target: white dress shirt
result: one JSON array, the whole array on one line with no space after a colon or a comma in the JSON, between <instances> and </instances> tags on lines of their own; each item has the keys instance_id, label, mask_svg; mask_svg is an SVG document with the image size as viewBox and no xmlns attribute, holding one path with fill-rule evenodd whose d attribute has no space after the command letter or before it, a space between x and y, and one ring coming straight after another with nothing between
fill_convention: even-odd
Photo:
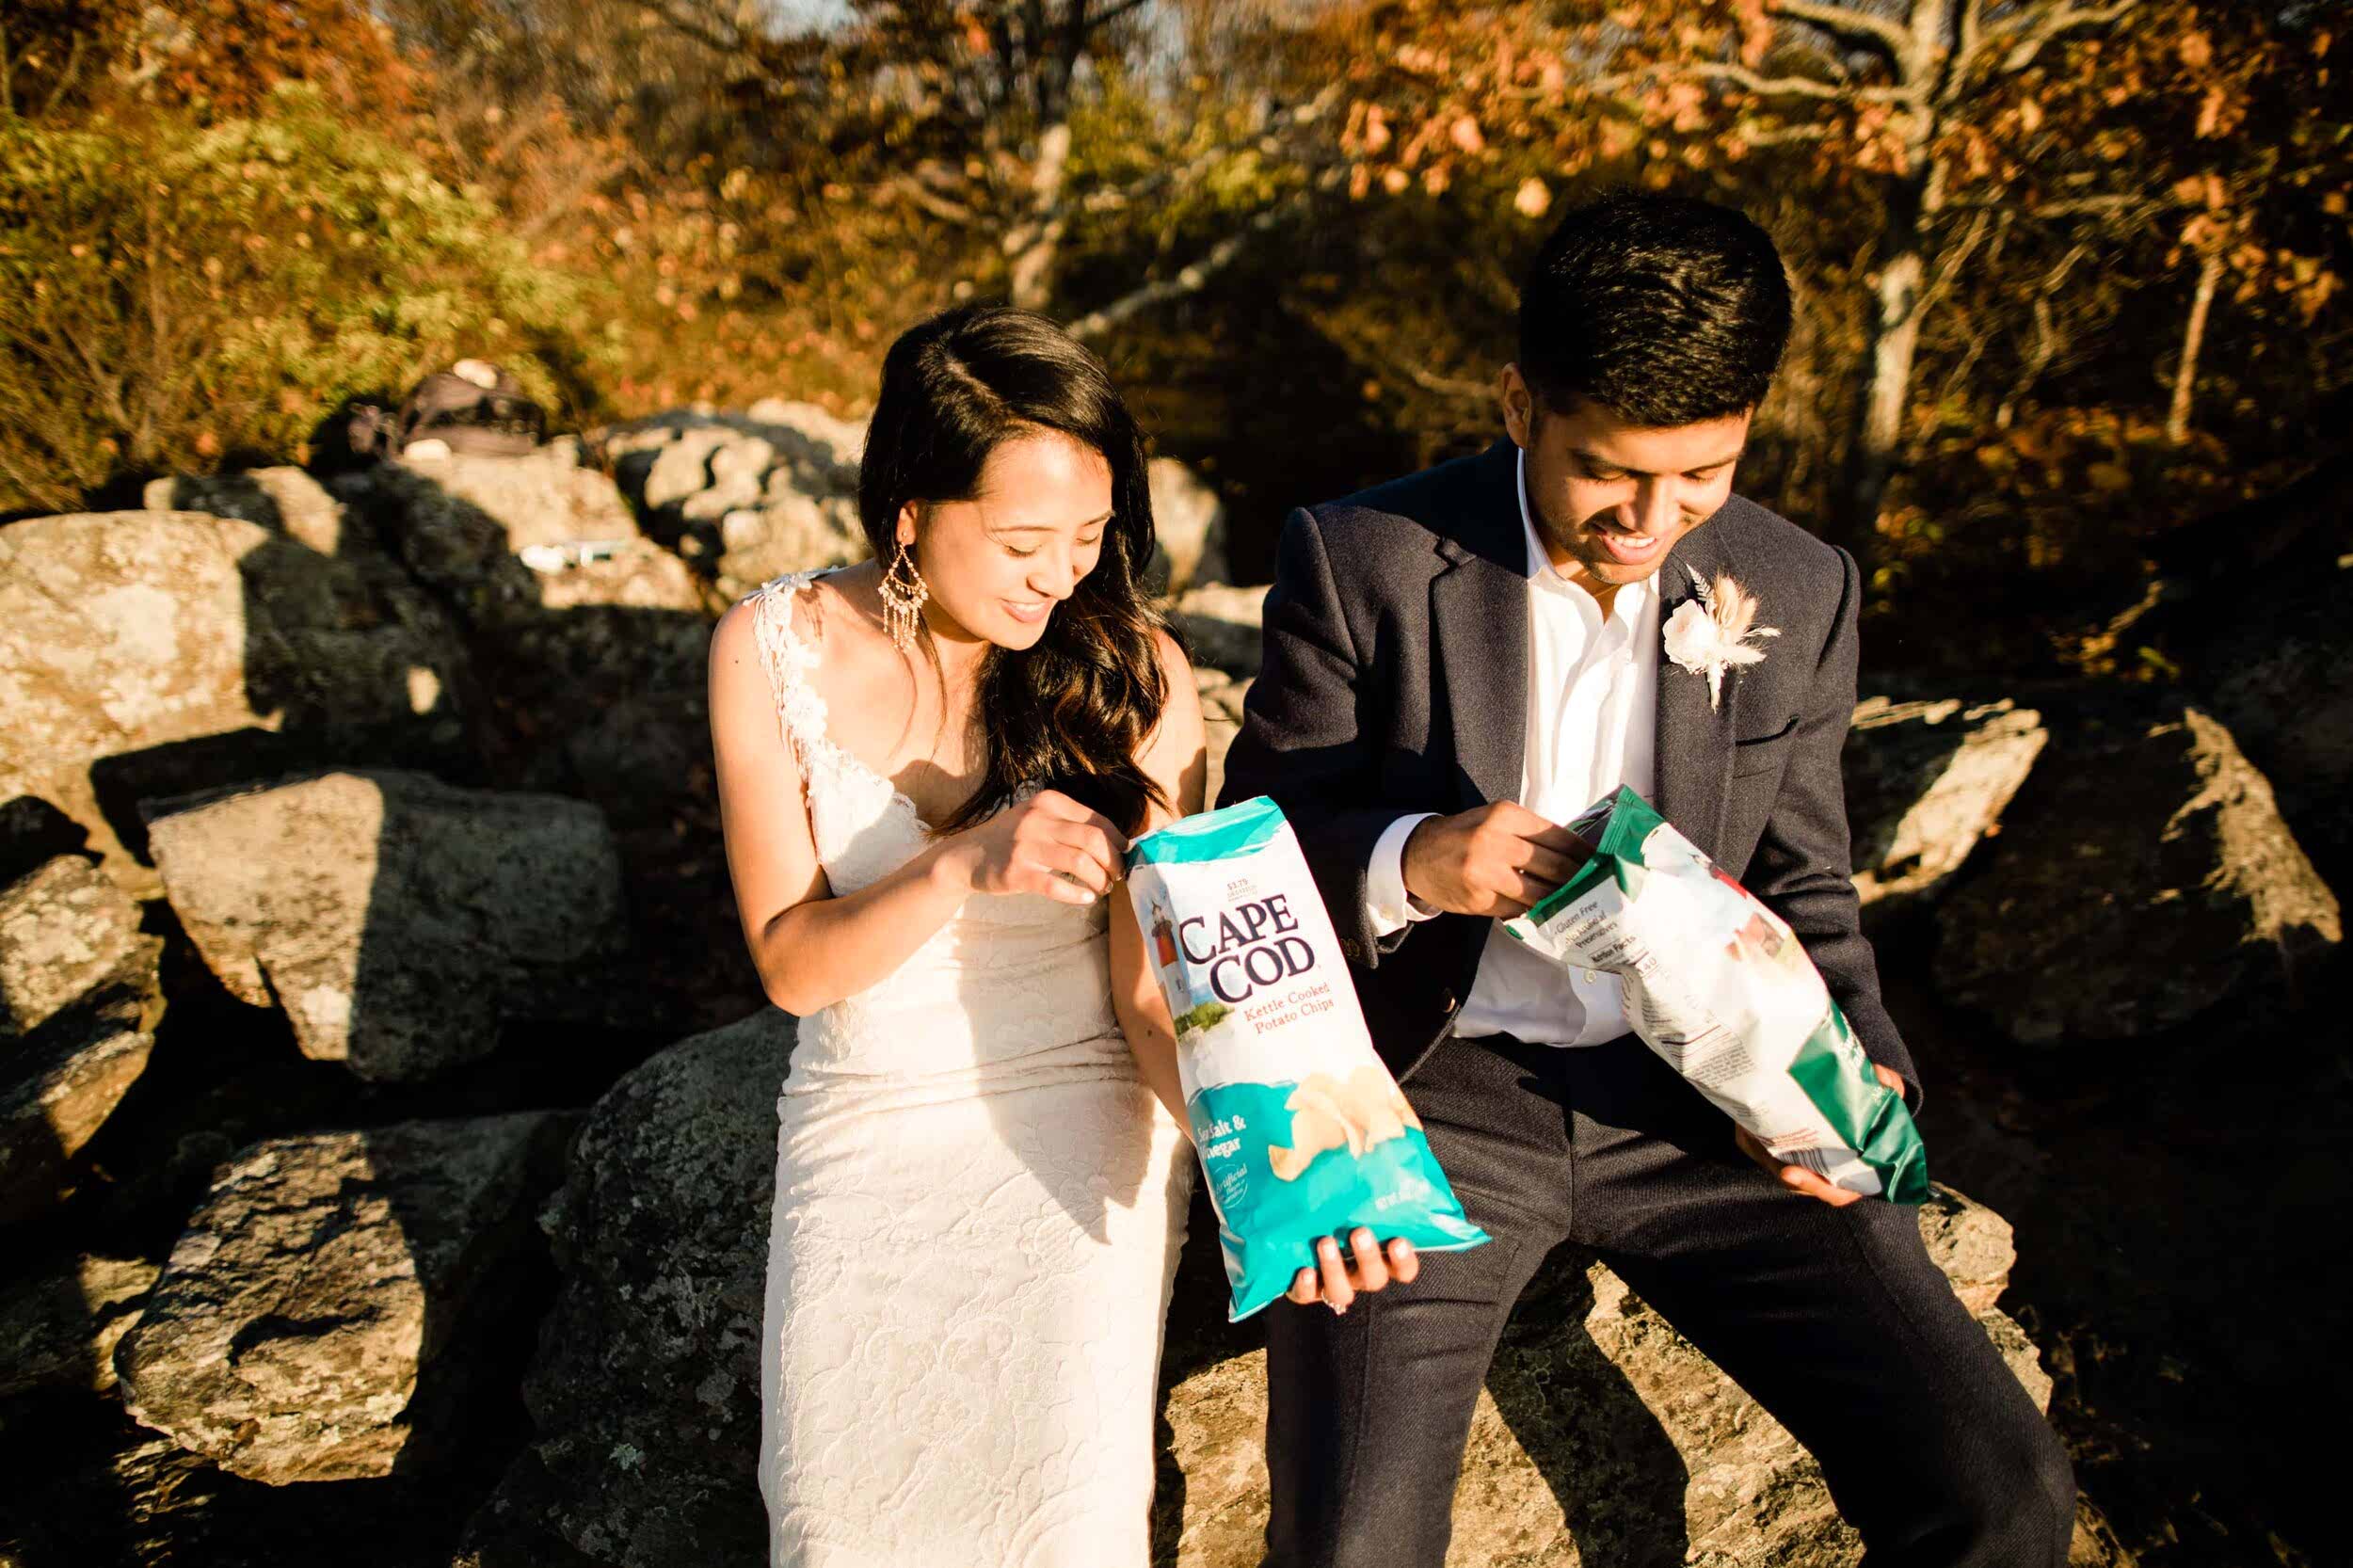
<instances>
[{"instance_id":1,"label":"white dress shirt","mask_svg":"<svg viewBox=\"0 0 2353 1568\"><path fill-rule=\"evenodd\" d=\"M1658 592L1651 578L1619 587L1607 617L1593 596L1556 570L1534 527L1527 501L1524 453L1519 457L1518 496L1529 563L1529 645L1525 747L1518 803L1549 821L1564 824L1623 785L1648 796L1653 792L1656 700L1660 637ZM1454 1024L1459 1037L1506 1032L1529 1043L1576 1047L1611 1040L1628 1032L1621 984L1606 972L1565 968L1513 941L1498 925L1491 926L1473 985ZM1433 812L1399 817L1376 842L1369 866L1368 910L1375 933L1385 936L1436 913L1409 901L1403 885L1402 849L1414 826Z\"/></svg>"}]
</instances>

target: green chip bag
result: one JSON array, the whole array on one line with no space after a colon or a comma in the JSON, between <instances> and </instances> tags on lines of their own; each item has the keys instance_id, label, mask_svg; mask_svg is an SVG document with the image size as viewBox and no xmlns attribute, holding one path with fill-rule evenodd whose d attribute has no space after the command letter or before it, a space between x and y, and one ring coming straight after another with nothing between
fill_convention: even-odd
<instances>
[{"instance_id":1,"label":"green chip bag","mask_svg":"<svg viewBox=\"0 0 2353 1568\"><path fill-rule=\"evenodd\" d=\"M1621 979L1633 1031L1661 1058L1782 1160L1801 1164L1839 1187L1900 1202L1919 1203L1929 1192L1923 1144L1903 1098L1881 1084L1803 947L1784 920L1721 870L1635 792L1622 789L1569 825L1596 851L1570 880L1503 928L1509 935L1562 965L1609 971Z\"/></svg>"},{"instance_id":2,"label":"green chip bag","mask_svg":"<svg viewBox=\"0 0 2353 1568\"><path fill-rule=\"evenodd\" d=\"M1385 1240L1401 1236L1424 1253L1465 1249L1491 1240L1464 1214L1405 1097L1374 1050L1333 926L1288 822L1273 802L1262 797L1179 821L1137 841L1127 857L1129 896L1176 1030L1178 1066L1193 1138L1215 1211L1231 1293L1230 1320L1240 1320L1286 1293L1298 1268L1314 1265L1317 1240L1368 1226Z\"/></svg>"}]
</instances>

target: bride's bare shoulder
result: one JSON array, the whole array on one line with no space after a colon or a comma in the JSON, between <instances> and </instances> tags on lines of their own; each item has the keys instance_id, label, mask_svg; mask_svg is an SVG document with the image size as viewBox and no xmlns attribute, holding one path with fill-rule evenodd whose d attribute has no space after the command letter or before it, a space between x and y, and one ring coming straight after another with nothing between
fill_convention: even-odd
<instances>
[{"instance_id":1,"label":"bride's bare shoulder","mask_svg":"<svg viewBox=\"0 0 2353 1568\"><path fill-rule=\"evenodd\" d=\"M879 634L878 592L879 572L872 562L863 562L811 577L797 594L797 622L812 646L853 648Z\"/></svg>"}]
</instances>

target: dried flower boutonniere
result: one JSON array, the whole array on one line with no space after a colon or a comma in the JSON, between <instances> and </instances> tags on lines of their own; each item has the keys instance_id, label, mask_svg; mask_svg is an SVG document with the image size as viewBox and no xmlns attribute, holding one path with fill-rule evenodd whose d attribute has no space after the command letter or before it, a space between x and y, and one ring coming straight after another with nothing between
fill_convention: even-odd
<instances>
[{"instance_id":1,"label":"dried flower boutonniere","mask_svg":"<svg viewBox=\"0 0 2353 1568\"><path fill-rule=\"evenodd\" d=\"M1780 635L1779 629L1755 625L1758 600L1728 575L1719 575L1711 584L1689 568L1696 597L1679 605L1663 628L1664 651L1677 666L1707 679L1711 709L1719 708L1722 678L1728 669L1761 663L1766 653L1756 641Z\"/></svg>"}]
</instances>

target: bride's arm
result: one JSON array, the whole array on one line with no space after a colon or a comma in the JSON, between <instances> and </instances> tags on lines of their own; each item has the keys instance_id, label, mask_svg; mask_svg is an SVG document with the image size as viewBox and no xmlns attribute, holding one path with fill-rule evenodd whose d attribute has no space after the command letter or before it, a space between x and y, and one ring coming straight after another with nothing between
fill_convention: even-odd
<instances>
[{"instance_id":1,"label":"bride's arm","mask_svg":"<svg viewBox=\"0 0 2353 1568\"><path fill-rule=\"evenodd\" d=\"M1190 1136L1189 1120L1177 1068L1173 1021L1151 967L1129 897L1120 888L1108 913L1113 1006L1144 1080ZM1189 663L1174 640L1162 633L1159 643L1169 693L1160 719L1138 758L1140 767L1161 787L1169 805L1153 807L1135 838L1203 808L1207 770L1205 728L1197 691Z\"/></svg>"},{"instance_id":2,"label":"bride's arm","mask_svg":"<svg viewBox=\"0 0 2353 1568\"><path fill-rule=\"evenodd\" d=\"M713 633L709 668L709 708L726 850L742 928L767 997L786 1012L806 1016L884 981L941 927L968 895L1031 892L1082 904L1111 887L1119 861L1109 824L1059 794L1048 791L968 831L934 840L904 865L852 895L834 896L815 855L798 760L783 737L746 605L725 615Z\"/></svg>"},{"instance_id":3,"label":"bride's arm","mask_svg":"<svg viewBox=\"0 0 2353 1568\"><path fill-rule=\"evenodd\" d=\"M767 996L780 1008L799 1016L814 1012L885 978L945 923L967 893L948 872L946 843L933 843L902 868L847 898L833 898L816 856L797 758L783 735L758 647L749 603L729 610L713 632L709 664L709 710L726 852L742 928Z\"/></svg>"}]
</instances>

